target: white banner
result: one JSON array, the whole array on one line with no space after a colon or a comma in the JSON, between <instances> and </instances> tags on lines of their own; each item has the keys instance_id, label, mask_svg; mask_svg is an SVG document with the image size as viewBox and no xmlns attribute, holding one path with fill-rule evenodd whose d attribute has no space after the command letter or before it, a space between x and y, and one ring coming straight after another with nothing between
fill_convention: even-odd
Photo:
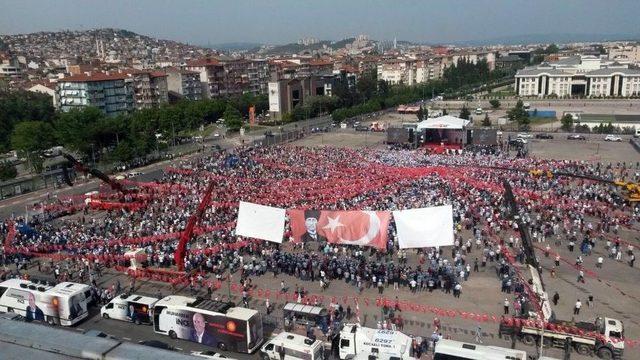
<instances>
[{"instance_id":1,"label":"white banner","mask_svg":"<svg viewBox=\"0 0 640 360\"><path fill-rule=\"evenodd\" d=\"M279 112L281 111L280 106L280 100L279 83L277 82L269 82L268 85L269 108L270 113L271 112Z\"/></svg>"},{"instance_id":2,"label":"white banner","mask_svg":"<svg viewBox=\"0 0 640 360\"><path fill-rule=\"evenodd\" d=\"M239 205L238 216L236 228L236 235L250 237L278 243L281 243L284 235L285 217L286 210L278 208L245 202L241 201Z\"/></svg>"},{"instance_id":3,"label":"white banner","mask_svg":"<svg viewBox=\"0 0 640 360\"><path fill-rule=\"evenodd\" d=\"M398 211L393 212L398 234L399 246L401 249L446 246L454 245L453 223L453 214L451 205Z\"/></svg>"}]
</instances>

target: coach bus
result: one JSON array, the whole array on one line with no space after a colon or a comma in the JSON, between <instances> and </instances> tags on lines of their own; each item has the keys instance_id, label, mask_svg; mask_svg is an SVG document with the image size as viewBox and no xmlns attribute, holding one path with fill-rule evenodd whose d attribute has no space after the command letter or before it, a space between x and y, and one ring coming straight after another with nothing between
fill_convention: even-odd
<instances>
[{"instance_id":1,"label":"coach bus","mask_svg":"<svg viewBox=\"0 0 640 360\"><path fill-rule=\"evenodd\" d=\"M20 279L10 279L0 283L0 311L16 313L25 317L27 321L42 321L54 325L71 326L79 322L88 316L87 306L91 300L91 291L88 285L70 282L63 282L54 286L39 282Z\"/></svg>"},{"instance_id":2,"label":"coach bus","mask_svg":"<svg viewBox=\"0 0 640 360\"><path fill-rule=\"evenodd\" d=\"M525 351L492 346L486 346L456 341L452 340L442 339L437 342L434 351L433 360L528 360L527 355Z\"/></svg>"},{"instance_id":3,"label":"coach bus","mask_svg":"<svg viewBox=\"0 0 640 360\"><path fill-rule=\"evenodd\" d=\"M239 307L235 307L233 303L223 302L200 298L196 299L182 296L176 296L172 295L159 300L153 308L154 326L154 332L167 335L174 339L180 339L187 340L218 348L218 349L244 353L252 353L263 343L263 328L261 314L256 310Z\"/></svg>"}]
</instances>

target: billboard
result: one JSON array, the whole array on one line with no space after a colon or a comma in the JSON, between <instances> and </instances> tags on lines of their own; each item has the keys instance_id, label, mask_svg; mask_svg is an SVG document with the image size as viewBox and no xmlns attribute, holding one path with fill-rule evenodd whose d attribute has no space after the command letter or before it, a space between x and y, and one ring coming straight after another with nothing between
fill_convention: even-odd
<instances>
[{"instance_id":1,"label":"billboard","mask_svg":"<svg viewBox=\"0 0 640 360\"><path fill-rule=\"evenodd\" d=\"M493 129L474 129L472 135L472 143L475 145L497 145L497 130Z\"/></svg>"},{"instance_id":2,"label":"billboard","mask_svg":"<svg viewBox=\"0 0 640 360\"><path fill-rule=\"evenodd\" d=\"M271 82L269 83L268 83L269 105L269 111L272 112L280 112L280 99L279 84L276 82Z\"/></svg>"},{"instance_id":3,"label":"billboard","mask_svg":"<svg viewBox=\"0 0 640 360\"><path fill-rule=\"evenodd\" d=\"M409 142L409 133L408 129L404 128L388 128L387 131L387 143L392 144L398 144L405 143Z\"/></svg>"}]
</instances>

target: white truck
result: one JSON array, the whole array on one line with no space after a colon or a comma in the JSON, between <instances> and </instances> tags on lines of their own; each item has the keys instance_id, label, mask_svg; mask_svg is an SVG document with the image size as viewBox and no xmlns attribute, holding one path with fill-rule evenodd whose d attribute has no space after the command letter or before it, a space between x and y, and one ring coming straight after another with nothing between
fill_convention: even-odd
<instances>
[{"instance_id":1,"label":"white truck","mask_svg":"<svg viewBox=\"0 0 640 360\"><path fill-rule=\"evenodd\" d=\"M152 323L152 317L151 315L153 307L159 299L152 297L143 296L134 294L130 295L123 294L114 298L107 304L101 308L101 316L106 319L113 319L133 322L139 325L143 323L149 324Z\"/></svg>"},{"instance_id":2,"label":"white truck","mask_svg":"<svg viewBox=\"0 0 640 360\"><path fill-rule=\"evenodd\" d=\"M546 327L541 327L534 321L512 321L506 320L501 323L499 331L500 336L504 335L515 336L525 344L530 345L539 344L542 337L543 346L564 348L568 338L578 354L583 355L590 355L594 354L603 359L622 359L624 348L624 330L622 322L616 319L604 317L598 317L593 323L583 322L570 322L557 320L548 322ZM567 332L565 328L579 329L579 335L575 331Z\"/></svg>"},{"instance_id":3,"label":"white truck","mask_svg":"<svg viewBox=\"0 0 640 360\"><path fill-rule=\"evenodd\" d=\"M397 331L376 329L363 327L357 324L344 324L339 334L339 358L342 360L349 358L361 353L381 355L384 354L404 359L412 358L412 338L404 333Z\"/></svg>"},{"instance_id":4,"label":"white truck","mask_svg":"<svg viewBox=\"0 0 640 360\"><path fill-rule=\"evenodd\" d=\"M281 360L280 354L284 352L284 360L324 360L324 346L322 340L314 340L298 334L285 332L282 332L277 335L265 343L260 350L260 358L263 360Z\"/></svg>"}]
</instances>

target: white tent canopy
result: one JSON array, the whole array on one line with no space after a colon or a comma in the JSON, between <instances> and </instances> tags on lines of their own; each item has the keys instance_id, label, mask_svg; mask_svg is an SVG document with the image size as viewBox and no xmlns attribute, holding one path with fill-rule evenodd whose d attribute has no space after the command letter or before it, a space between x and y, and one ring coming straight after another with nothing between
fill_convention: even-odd
<instances>
[{"instance_id":1,"label":"white tent canopy","mask_svg":"<svg viewBox=\"0 0 640 360\"><path fill-rule=\"evenodd\" d=\"M421 122L417 126L417 130L420 131L426 129L449 129L460 130L469 125L471 121L448 115L435 118L430 118Z\"/></svg>"}]
</instances>

